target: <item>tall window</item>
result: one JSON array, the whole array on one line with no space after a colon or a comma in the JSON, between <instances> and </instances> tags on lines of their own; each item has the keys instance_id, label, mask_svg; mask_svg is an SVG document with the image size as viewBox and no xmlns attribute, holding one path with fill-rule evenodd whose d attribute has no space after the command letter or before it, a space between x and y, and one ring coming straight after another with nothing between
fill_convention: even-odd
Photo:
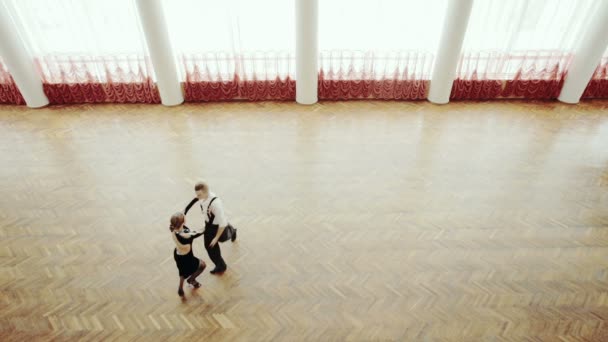
<instances>
[{"instance_id":1,"label":"tall window","mask_svg":"<svg viewBox=\"0 0 608 342\"><path fill-rule=\"evenodd\" d=\"M132 102L159 103L160 99L134 0L0 0L0 6L5 9L30 53L50 103L111 102ZM162 0L169 33L186 101L263 100L295 100L295 0ZM398 100L419 100L427 97L436 53L444 23L448 0L319 0L319 71L318 95L321 100L375 99ZM589 23L603 0L475 0L473 6L450 99L534 98L551 99L558 97L579 39L589 30ZM583 95L588 98L608 97L608 50ZM9 71L0 58L0 103L25 103Z\"/></svg>"},{"instance_id":2,"label":"tall window","mask_svg":"<svg viewBox=\"0 0 608 342\"><path fill-rule=\"evenodd\" d=\"M21 37L27 44L43 81L45 92L52 103L98 102L159 102L158 92L153 82L153 72L147 57L145 42L139 24L133 0L105 0L101 1L57 0L6 0L6 6L19 31Z\"/></svg>"},{"instance_id":3,"label":"tall window","mask_svg":"<svg viewBox=\"0 0 608 342\"><path fill-rule=\"evenodd\" d=\"M204 101L238 99L261 100L275 99L282 100L295 99L295 44L294 1L278 0L227 0L223 1L209 0L164 0L170 34L181 70L182 79L184 83L186 101Z\"/></svg>"},{"instance_id":4,"label":"tall window","mask_svg":"<svg viewBox=\"0 0 608 342\"><path fill-rule=\"evenodd\" d=\"M447 0L379 0L375 1L359 0L333 0L319 2L320 83L319 94L320 99L424 99L428 90L428 81L431 75L434 56L440 37L443 19L445 15Z\"/></svg>"},{"instance_id":5,"label":"tall window","mask_svg":"<svg viewBox=\"0 0 608 342\"><path fill-rule=\"evenodd\" d=\"M452 92L452 99L483 99L501 97L548 98L556 98L559 94L575 45L587 27L590 17L598 6L599 2L592 0L486 0L474 2L463 46L463 51Z\"/></svg>"}]
</instances>

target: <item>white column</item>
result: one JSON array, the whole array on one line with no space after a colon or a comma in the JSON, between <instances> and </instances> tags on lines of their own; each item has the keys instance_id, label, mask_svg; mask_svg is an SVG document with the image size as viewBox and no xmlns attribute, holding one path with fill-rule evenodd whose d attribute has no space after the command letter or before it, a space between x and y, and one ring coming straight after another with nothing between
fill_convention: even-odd
<instances>
[{"instance_id":1,"label":"white column","mask_svg":"<svg viewBox=\"0 0 608 342\"><path fill-rule=\"evenodd\" d=\"M558 97L559 101L572 104L578 103L595 70L601 59L603 53L606 49L608 45L608 1L603 0L599 6L598 10L590 21L588 29L581 38L577 47L574 52L574 56L567 73L564 84Z\"/></svg>"},{"instance_id":2,"label":"white column","mask_svg":"<svg viewBox=\"0 0 608 342\"><path fill-rule=\"evenodd\" d=\"M430 88L428 96L428 100L437 104L443 104L448 103L459 60L468 22L473 4L473 0L449 0L437 54L430 84Z\"/></svg>"},{"instance_id":3,"label":"white column","mask_svg":"<svg viewBox=\"0 0 608 342\"><path fill-rule=\"evenodd\" d=\"M42 82L34 67L33 59L22 42L4 5L0 2L0 54L9 71L21 93L28 107L37 108L48 105L49 101L44 92Z\"/></svg>"},{"instance_id":4,"label":"white column","mask_svg":"<svg viewBox=\"0 0 608 342\"><path fill-rule=\"evenodd\" d=\"M318 56L318 0L296 0L295 14L296 20L296 99L297 103L310 105L318 102L318 68L317 64Z\"/></svg>"},{"instance_id":5,"label":"white column","mask_svg":"<svg viewBox=\"0 0 608 342\"><path fill-rule=\"evenodd\" d=\"M184 99L179 79L178 72L168 32L168 28L165 19L161 0L137 0L136 2L142 29L144 33L155 74L162 104L168 106L178 105L183 103Z\"/></svg>"}]
</instances>

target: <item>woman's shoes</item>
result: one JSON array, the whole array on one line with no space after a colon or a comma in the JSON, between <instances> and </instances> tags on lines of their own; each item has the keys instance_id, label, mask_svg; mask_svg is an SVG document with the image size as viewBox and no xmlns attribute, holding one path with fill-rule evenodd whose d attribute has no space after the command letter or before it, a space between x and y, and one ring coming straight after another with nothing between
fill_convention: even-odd
<instances>
[{"instance_id":1,"label":"woman's shoes","mask_svg":"<svg viewBox=\"0 0 608 342\"><path fill-rule=\"evenodd\" d=\"M188 285L189 284L194 288L196 289L201 287L201 285L198 281L189 279L187 281ZM179 288L178 290L178 294L180 297L184 297L185 294L182 288Z\"/></svg>"},{"instance_id":2,"label":"woman's shoes","mask_svg":"<svg viewBox=\"0 0 608 342\"><path fill-rule=\"evenodd\" d=\"M189 284L195 288L200 288L201 286L201 285L198 281L194 280L187 279L189 280L187 280L188 284Z\"/></svg>"}]
</instances>

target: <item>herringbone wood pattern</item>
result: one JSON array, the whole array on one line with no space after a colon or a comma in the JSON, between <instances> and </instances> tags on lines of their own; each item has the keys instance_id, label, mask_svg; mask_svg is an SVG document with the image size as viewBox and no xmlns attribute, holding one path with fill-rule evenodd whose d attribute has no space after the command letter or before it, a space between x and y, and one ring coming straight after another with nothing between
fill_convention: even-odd
<instances>
[{"instance_id":1,"label":"herringbone wood pattern","mask_svg":"<svg viewBox=\"0 0 608 342\"><path fill-rule=\"evenodd\" d=\"M608 103L595 101L575 106L538 102L453 103L442 107L427 103L337 102L306 107L288 103L189 104L173 108L156 105L110 105L55 107L33 111L22 107L1 107L0 124L0 341L79 340L323 341L406 340L505 341L608 340ZM221 245L230 269L222 278L203 273L201 290L187 290L184 302L177 297L177 277L167 225L170 215L191 200L193 183L203 176L223 198L232 223L240 229L238 243ZM200 238L194 245L195 254L209 262ZM193 226L201 224L195 210L188 219Z\"/></svg>"}]
</instances>

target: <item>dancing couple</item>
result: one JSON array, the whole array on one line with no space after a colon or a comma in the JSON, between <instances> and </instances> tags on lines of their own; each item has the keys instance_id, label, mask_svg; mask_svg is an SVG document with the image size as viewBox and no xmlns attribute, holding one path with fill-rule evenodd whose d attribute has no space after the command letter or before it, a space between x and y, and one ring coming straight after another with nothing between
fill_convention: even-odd
<instances>
[{"instance_id":1,"label":"dancing couple","mask_svg":"<svg viewBox=\"0 0 608 342\"><path fill-rule=\"evenodd\" d=\"M236 241L236 228L229 224L225 216L221 200L210 191L206 182L199 182L195 186L196 197L189 203L183 212L175 213L170 220L170 231L175 244L174 257L179 273L180 282L178 292L179 296L184 297L183 284L185 279L192 287L197 288L201 286L196 279L204 270L206 266L205 262L195 257L192 250L192 243L194 239L204 235L204 244L208 254L215 267L210 273L220 275L226 271L227 266L221 255L220 243L229 240ZM204 232L190 230L185 224L185 216L188 212L198 201L205 220Z\"/></svg>"}]
</instances>

